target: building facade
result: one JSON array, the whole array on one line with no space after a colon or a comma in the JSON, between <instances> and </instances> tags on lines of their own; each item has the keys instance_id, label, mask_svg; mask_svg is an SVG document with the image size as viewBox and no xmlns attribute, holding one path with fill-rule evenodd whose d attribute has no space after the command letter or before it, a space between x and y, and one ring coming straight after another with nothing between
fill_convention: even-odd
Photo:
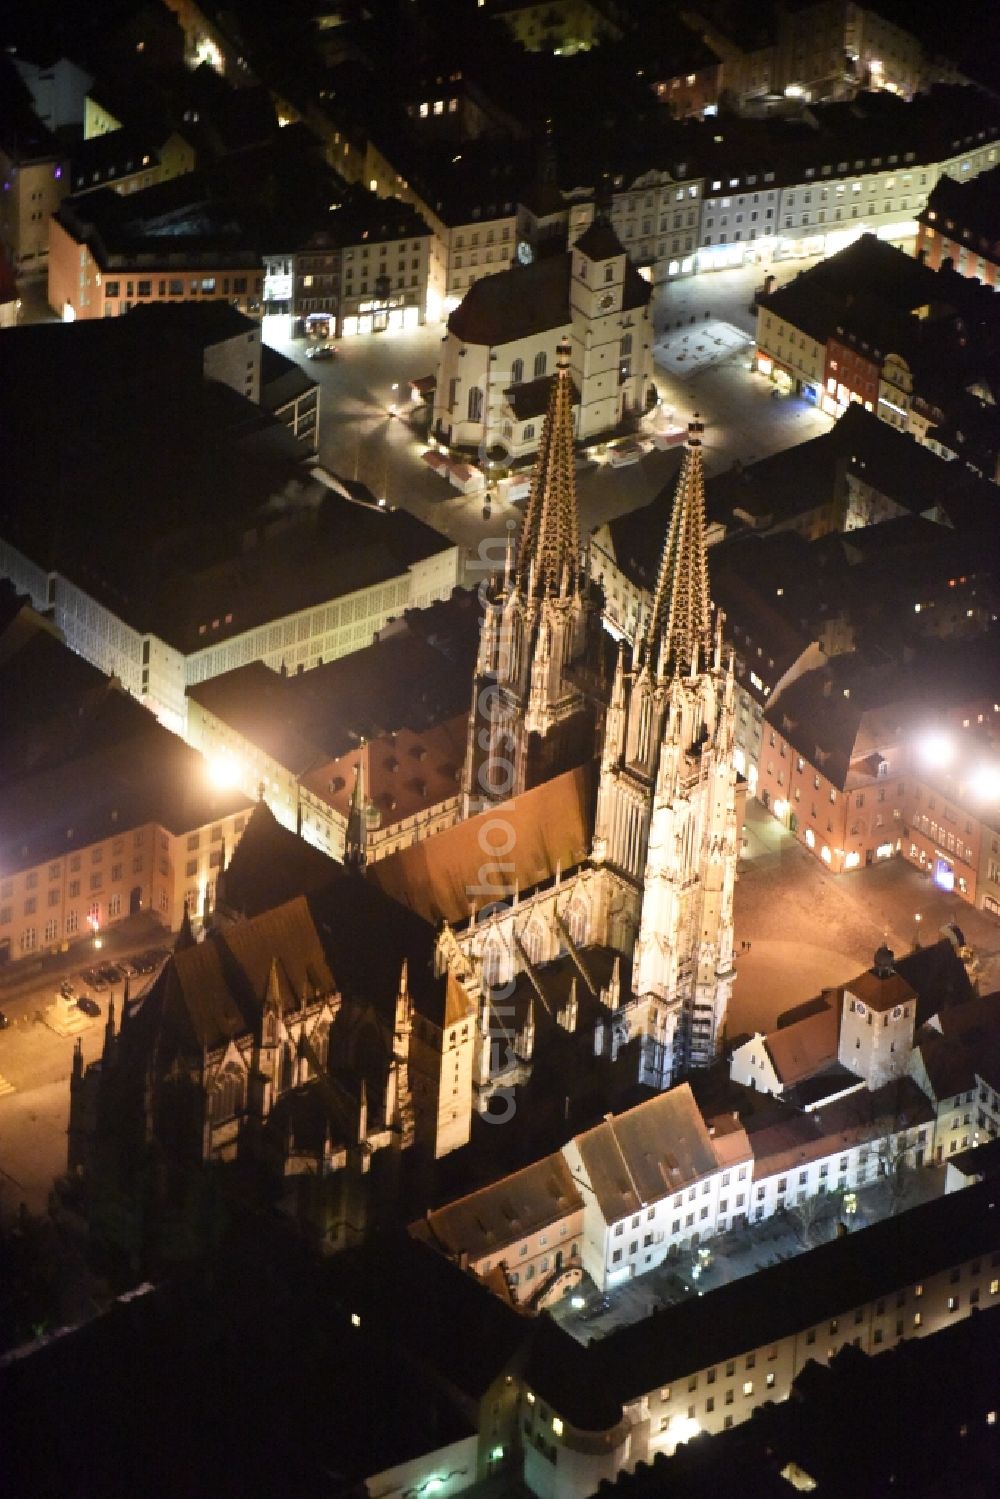
<instances>
[{"instance_id":1,"label":"building facade","mask_svg":"<svg viewBox=\"0 0 1000 1499\"><path fill-rule=\"evenodd\" d=\"M610 434L636 422L646 409L652 372L650 304L651 287L636 271L607 222L589 226L569 253L525 264L477 284L450 318L439 363L432 427L441 442L485 455L502 452L510 462L531 456L538 448L548 396L548 381L559 340L570 340L575 439L583 441ZM512 323L503 310L512 295L524 310Z\"/></svg>"}]
</instances>

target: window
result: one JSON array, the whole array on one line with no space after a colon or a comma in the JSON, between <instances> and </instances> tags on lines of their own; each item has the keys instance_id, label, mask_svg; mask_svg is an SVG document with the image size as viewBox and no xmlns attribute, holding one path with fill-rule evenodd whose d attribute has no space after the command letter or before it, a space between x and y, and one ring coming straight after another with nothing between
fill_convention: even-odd
<instances>
[{"instance_id":1,"label":"window","mask_svg":"<svg viewBox=\"0 0 1000 1499\"><path fill-rule=\"evenodd\" d=\"M511 371L511 384L517 384L523 381L524 366L523 359L517 358L512 362Z\"/></svg>"},{"instance_id":2,"label":"window","mask_svg":"<svg viewBox=\"0 0 1000 1499\"><path fill-rule=\"evenodd\" d=\"M468 402L468 420L473 421L481 421L483 414L483 395L481 390L478 386L474 386L469 389Z\"/></svg>"},{"instance_id":3,"label":"window","mask_svg":"<svg viewBox=\"0 0 1000 1499\"><path fill-rule=\"evenodd\" d=\"M534 361L534 378L540 378L545 376L547 364L547 357L544 351L537 354Z\"/></svg>"}]
</instances>

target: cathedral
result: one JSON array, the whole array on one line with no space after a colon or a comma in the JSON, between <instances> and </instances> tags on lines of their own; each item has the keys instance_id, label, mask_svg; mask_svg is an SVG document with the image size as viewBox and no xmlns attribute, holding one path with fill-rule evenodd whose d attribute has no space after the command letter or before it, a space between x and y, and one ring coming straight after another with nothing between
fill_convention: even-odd
<instances>
[{"instance_id":1,"label":"cathedral","mask_svg":"<svg viewBox=\"0 0 1000 1499\"><path fill-rule=\"evenodd\" d=\"M562 344L519 543L486 593L463 780L464 822L441 833L429 844L403 849L370 870L369 878L440 926L439 961L453 969L481 1006L476 1075L482 1109L503 1078L521 1080L545 1025L593 1035L593 1050L614 1060L626 1045L637 1060L634 1080L663 1088L720 1054L733 978L733 898L738 844L737 777L733 762L733 665L722 644L722 619L710 602L705 534L702 425L692 421L660 564L653 608L641 636L609 663L610 637L601 627L602 591L581 545L575 484L569 347Z\"/></svg>"},{"instance_id":2,"label":"cathedral","mask_svg":"<svg viewBox=\"0 0 1000 1499\"><path fill-rule=\"evenodd\" d=\"M733 978L733 900L738 842L738 790L733 758L733 665L710 601L705 540L702 427L692 421L663 549L653 607L638 639L618 646L602 625L603 591L581 539L575 484L570 350L561 344L523 527L502 569L482 590L483 613L457 821L374 862L366 859L364 782L353 789L347 862L337 863L279 825L261 801L217 886L216 906L198 943L186 918L176 951L147 992L126 1005L117 1034L111 1018L100 1063L73 1066L70 1168L85 1170L127 1142L140 1161L152 1145L183 1173L196 1164L223 1163L255 1174L276 1201L330 1244L360 1234L378 1196L389 1200L399 1158L436 1161L470 1142L474 1120L512 1118L519 1088L570 1113L573 1098L610 1102L639 1083L663 1090L721 1054Z\"/></svg>"}]
</instances>

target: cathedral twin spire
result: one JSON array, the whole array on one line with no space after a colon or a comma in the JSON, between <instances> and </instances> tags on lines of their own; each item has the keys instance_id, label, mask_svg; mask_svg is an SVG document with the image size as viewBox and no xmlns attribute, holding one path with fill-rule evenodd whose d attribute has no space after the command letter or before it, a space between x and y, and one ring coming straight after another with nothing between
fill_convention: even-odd
<instances>
[{"instance_id":1,"label":"cathedral twin spire","mask_svg":"<svg viewBox=\"0 0 1000 1499\"><path fill-rule=\"evenodd\" d=\"M641 662L662 675L695 674L708 663L711 646L711 615L705 534L705 506L702 435L705 427L696 413L689 426L688 440L677 485L671 519L658 574L651 612L637 651Z\"/></svg>"},{"instance_id":2,"label":"cathedral twin spire","mask_svg":"<svg viewBox=\"0 0 1000 1499\"><path fill-rule=\"evenodd\" d=\"M565 338L557 346L556 365L541 441L532 476L530 495L518 545L516 575L521 590L530 597L554 596L577 586L579 574L580 558L579 520L575 483L572 380L570 371L571 345Z\"/></svg>"},{"instance_id":3,"label":"cathedral twin spire","mask_svg":"<svg viewBox=\"0 0 1000 1499\"><path fill-rule=\"evenodd\" d=\"M637 663L661 675L696 674L710 659L712 629L705 531L705 499L703 457L704 425L696 412L691 422L650 613L645 630L637 642ZM539 598L564 594L578 585L580 558L579 514L576 495L569 340L558 344L556 367L540 446L533 472L530 495L517 549L516 580L525 596Z\"/></svg>"}]
</instances>

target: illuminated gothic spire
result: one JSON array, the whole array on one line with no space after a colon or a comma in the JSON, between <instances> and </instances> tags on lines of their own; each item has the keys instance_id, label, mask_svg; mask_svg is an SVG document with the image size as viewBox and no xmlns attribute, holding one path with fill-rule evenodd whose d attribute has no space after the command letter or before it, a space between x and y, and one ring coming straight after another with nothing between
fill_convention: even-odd
<instances>
[{"instance_id":1,"label":"illuminated gothic spire","mask_svg":"<svg viewBox=\"0 0 1000 1499\"><path fill-rule=\"evenodd\" d=\"M519 542L517 572L521 590L537 597L558 595L565 573L575 584L579 574L579 522L575 484L571 367L571 348L568 340L562 340L557 347L556 365L544 427L532 477L531 490Z\"/></svg>"},{"instance_id":2,"label":"illuminated gothic spire","mask_svg":"<svg viewBox=\"0 0 1000 1499\"><path fill-rule=\"evenodd\" d=\"M661 674L696 672L702 659L707 665L711 640L711 616L705 536L705 510L702 435L704 427L696 413L689 425L689 435L675 494L670 524L660 565L652 609L642 644L642 660Z\"/></svg>"}]
</instances>

